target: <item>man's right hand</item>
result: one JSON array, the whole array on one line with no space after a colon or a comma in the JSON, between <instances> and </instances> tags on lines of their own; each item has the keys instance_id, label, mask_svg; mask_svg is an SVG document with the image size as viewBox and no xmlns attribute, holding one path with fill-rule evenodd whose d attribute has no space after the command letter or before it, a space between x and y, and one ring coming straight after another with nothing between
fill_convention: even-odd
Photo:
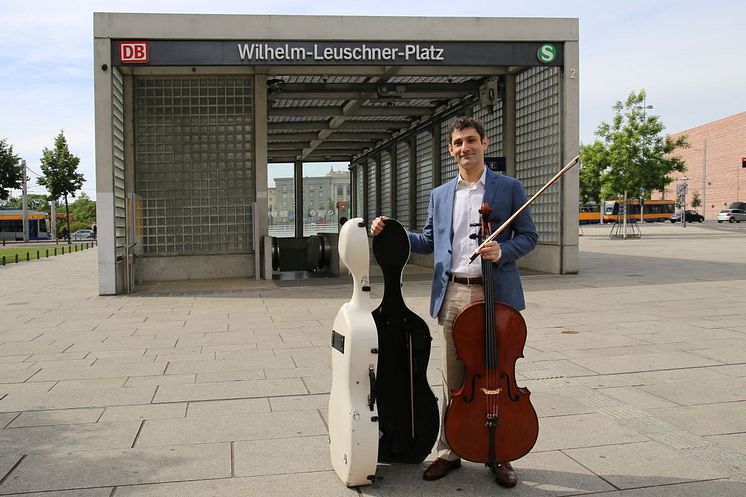
<instances>
[{"instance_id":1,"label":"man's right hand","mask_svg":"<svg viewBox=\"0 0 746 497\"><path fill-rule=\"evenodd\" d=\"M384 228L385 226L384 222L387 218L384 216L380 216L373 220L373 221L371 225L371 234L374 236L378 235Z\"/></svg>"}]
</instances>

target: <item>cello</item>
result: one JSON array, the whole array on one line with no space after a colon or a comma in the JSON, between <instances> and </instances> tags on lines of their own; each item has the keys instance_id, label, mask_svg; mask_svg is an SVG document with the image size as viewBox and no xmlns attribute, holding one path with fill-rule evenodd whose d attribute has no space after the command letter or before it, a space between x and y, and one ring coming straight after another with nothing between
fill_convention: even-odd
<instances>
[{"instance_id":1,"label":"cello","mask_svg":"<svg viewBox=\"0 0 746 497\"><path fill-rule=\"evenodd\" d=\"M453 339L458 357L464 362L465 370L464 381L458 389L452 391L444 422L445 437L451 449L462 458L474 462L484 463L494 470L498 464L512 461L525 455L533 448L538 436L538 418L530 400L530 393L527 388L518 387L515 377L515 361L522 357L526 338L526 325L520 313L509 305L494 300L494 293L491 261L482 260L482 275L484 283L484 300L470 303L461 310L453 324ZM479 211L482 217L482 236L489 236L491 231L489 217L492 211L486 201Z\"/></svg>"},{"instance_id":2,"label":"cello","mask_svg":"<svg viewBox=\"0 0 746 497\"><path fill-rule=\"evenodd\" d=\"M378 448L378 461L390 463L420 463L428 456L438 435L440 421L437 400L428 383L427 372L432 339L427 323L405 305L402 293L402 275L411 251L409 239L403 226L396 219L386 218L384 230L373 238L373 252L384 276L384 294L380 305L372 313L378 333L377 403L379 419L380 438Z\"/></svg>"},{"instance_id":3,"label":"cello","mask_svg":"<svg viewBox=\"0 0 746 497\"><path fill-rule=\"evenodd\" d=\"M482 261L485 300L469 303L457 316L453 324L453 338L457 355L465 364L465 376L461 386L451 392L450 404L446 411L443 430L450 447L459 456L470 461L486 463L493 471L497 464L515 460L528 453L538 439L538 419L529 399L530 393L526 388L518 387L515 378L515 361L522 357L526 338L526 324L519 312L506 304L494 301L492 262ZM491 232L489 205L485 202L480 210L482 217L482 241L469 258L472 263L479 255L480 249L499 235L535 200L579 161L580 156L572 159L514 213L497 229Z\"/></svg>"}]
</instances>

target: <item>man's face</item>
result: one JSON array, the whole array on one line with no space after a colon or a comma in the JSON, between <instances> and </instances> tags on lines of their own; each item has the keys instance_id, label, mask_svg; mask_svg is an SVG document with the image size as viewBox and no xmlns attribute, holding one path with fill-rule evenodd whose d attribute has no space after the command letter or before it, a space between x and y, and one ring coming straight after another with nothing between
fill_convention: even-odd
<instances>
[{"instance_id":1,"label":"man's face","mask_svg":"<svg viewBox=\"0 0 746 497\"><path fill-rule=\"evenodd\" d=\"M453 131L449 145L449 151L456 162L460 169L471 170L481 167L484 161L484 153L488 144L488 138L481 139L476 129L472 128L465 128L465 129Z\"/></svg>"}]
</instances>

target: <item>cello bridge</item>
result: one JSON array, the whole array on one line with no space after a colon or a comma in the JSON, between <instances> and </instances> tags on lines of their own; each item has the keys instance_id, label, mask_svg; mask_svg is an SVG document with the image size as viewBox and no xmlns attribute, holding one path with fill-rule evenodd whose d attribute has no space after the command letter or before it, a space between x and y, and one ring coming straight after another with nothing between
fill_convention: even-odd
<instances>
[{"instance_id":1,"label":"cello bridge","mask_svg":"<svg viewBox=\"0 0 746 497\"><path fill-rule=\"evenodd\" d=\"M498 395L502 390L503 389L499 388L493 390L489 390L485 388L482 388L481 391L486 395Z\"/></svg>"}]
</instances>

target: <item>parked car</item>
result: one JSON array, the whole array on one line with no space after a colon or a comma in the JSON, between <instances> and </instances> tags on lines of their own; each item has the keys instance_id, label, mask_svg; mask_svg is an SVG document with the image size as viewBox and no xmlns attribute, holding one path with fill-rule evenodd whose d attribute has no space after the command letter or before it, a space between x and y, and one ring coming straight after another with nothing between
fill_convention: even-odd
<instances>
[{"instance_id":1,"label":"parked car","mask_svg":"<svg viewBox=\"0 0 746 497\"><path fill-rule=\"evenodd\" d=\"M738 209L724 209L719 212L717 218L719 224L725 221L732 223L737 222L746 221L746 210Z\"/></svg>"},{"instance_id":2,"label":"parked car","mask_svg":"<svg viewBox=\"0 0 746 497\"><path fill-rule=\"evenodd\" d=\"M89 229L82 229L77 231L72 234L71 239L76 240L84 240L91 239L94 237L93 232L93 230Z\"/></svg>"},{"instance_id":3,"label":"parked car","mask_svg":"<svg viewBox=\"0 0 746 497\"><path fill-rule=\"evenodd\" d=\"M691 210L686 210L686 222L704 222L704 216L700 215L695 211ZM681 210L673 214L670 218L670 223L681 222Z\"/></svg>"}]
</instances>

